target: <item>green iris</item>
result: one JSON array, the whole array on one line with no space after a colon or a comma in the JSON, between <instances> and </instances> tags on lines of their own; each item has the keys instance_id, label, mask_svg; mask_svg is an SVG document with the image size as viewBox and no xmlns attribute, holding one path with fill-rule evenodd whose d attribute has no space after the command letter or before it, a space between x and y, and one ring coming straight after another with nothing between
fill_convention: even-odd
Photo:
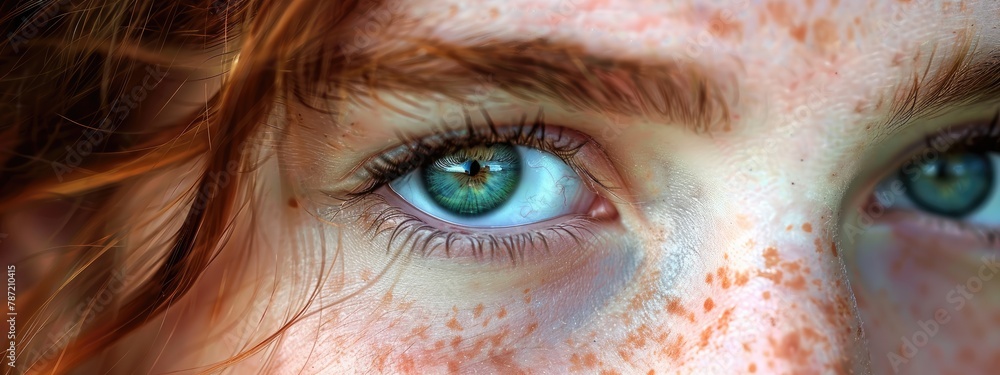
<instances>
[{"instance_id":1,"label":"green iris","mask_svg":"<svg viewBox=\"0 0 1000 375\"><path fill-rule=\"evenodd\" d=\"M912 170L908 170L908 175L899 175L906 188L907 194L914 203L929 212L945 216L960 218L971 213L986 201L993 188L993 166L988 156L980 153L956 152L919 165L916 174L912 174Z\"/></svg>"},{"instance_id":2,"label":"green iris","mask_svg":"<svg viewBox=\"0 0 1000 375\"><path fill-rule=\"evenodd\" d=\"M439 159L425 169L423 173L424 184L429 194L439 205L457 214L472 216L484 214L506 202L512 195L520 180L521 174L521 159L516 149L507 143L494 145L471 147Z\"/></svg>"}]
</instances>

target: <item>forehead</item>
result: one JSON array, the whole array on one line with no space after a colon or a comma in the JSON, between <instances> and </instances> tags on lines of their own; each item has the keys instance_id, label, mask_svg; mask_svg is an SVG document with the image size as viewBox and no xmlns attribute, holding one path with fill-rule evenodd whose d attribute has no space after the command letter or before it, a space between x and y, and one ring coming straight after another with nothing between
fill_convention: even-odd
<instances>
[{"instance_id":1,"label":"forehead","mask_svg":"<svg viewBox=\"0 0 1000 375\"><path fill-rule=\"evenodd\" d=\"M769 0L518 0L512 1L410 0L402 4L393 4L397 9L430 27L427 31L441 38L459 40L476 34L515 38L540 37L579 42L594 48L628 54L655 55L659 53L676 53L675 49L687 47L689 55L695 53L689 44L732 52L751 57L769 52L810 52L818 57L835 58L838 53L879 44L883 46L922 40L942 29L964 27L974 18L977 10L982 10L985 22L998 15L996 2L911 0L809 0L797 1Z\"/></svg>"}]
</instances>

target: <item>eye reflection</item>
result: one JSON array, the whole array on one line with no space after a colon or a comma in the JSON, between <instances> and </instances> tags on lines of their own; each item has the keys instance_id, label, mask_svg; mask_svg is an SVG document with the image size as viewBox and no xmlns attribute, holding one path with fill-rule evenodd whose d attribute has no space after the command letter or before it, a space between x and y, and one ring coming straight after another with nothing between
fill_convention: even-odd
<instances>
[{"instance_id":1,"label":"eye reflection","mask_svg":"<svg viewBox=\"0 0 1000 375\"><path fill-rule=\"evenodd\" d=\"M484 228L506 227L530 224L573 214L582 214L593 203L595 196L583 183L580 176L558 156L535 148L506 144L472 146L440 158L428 166L409 173L390 183L390 188L404 200L418 210L437 219L460 226Z\"/></svg>"}]
</instances>

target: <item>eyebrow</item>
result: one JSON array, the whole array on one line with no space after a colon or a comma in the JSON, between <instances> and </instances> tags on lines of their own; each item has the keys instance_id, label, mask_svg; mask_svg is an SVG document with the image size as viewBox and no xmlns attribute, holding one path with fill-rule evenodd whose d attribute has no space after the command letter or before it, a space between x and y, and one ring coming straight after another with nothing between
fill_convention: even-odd
<instances>
[{"instance_id":1,"label":"eyebrow","mask_svg":"<svg viewBox=\"0 0 1000 375\"><path fill-rule=\"evenodd\" d=\"M341 90L345 87L363 87L369 95L376 90L429 91L459 100L469 97L478 90L500 89L520 99L538 101L539 97L556 101L572 109L632 117L640 116L683 126L695 132L713 131L719 128L730 129L732 108L736 103L737 82L732 74L720 74L697 62L674 59L651 61L647 59L611 57L586 52L582 46L538 39L527 41L484 41L472 46L460 46L443 42L422 40L394 49L384 44L353 54L351 66L338 72L340 79L331 79L334 88ZM350 97L343 92L337 92L339 98Z\"/></svg>"},{"instance_id":2,"label":"eyebrow","mask_svg":"<svg viewBox=\"0 0 1000 375\"><path fill-rule=\"evenodd\" d=\"M972 37L960 36L960 41L943 59L937 69L932 69L937 62L934 58L937 48L932 49L928 64L923 70L913 72L909 79L905 79L877 100L874 109L878 110L888 102L887 115L876 126L885 131L885 136L902 130L916 118L927 118L951 108L985 103L1000 100L1000 49L996 49L977 58L977 46Z\"/></svg>"},{"instance_id":3,"label":"eyebrow","mask_svg":"<svg viewBox=\"0 0 1000 375\"><path fill-rule=\"evenodd\" d=\"M327 80L337 89L339 98L351 97L342 90L346 87L367 89L352 94L371 94L374 90L429 91L460 101L484 88L495 87L524 100L553 99L570 108L628 117L639 116L682 126L697 133L732 130L734 108L739 105L739 81L735 74L715 71L695 61L668 58L654 61L642 58L612 57L590 52L578 44L552 42L543 38L526 41L502 41L480 38L475 45L458 45L432 40L412 40L394 45L382 41L363 51L354 52L348 60L353 63L338 71L338 76ZM1000 99L1000 49L978 58L972 36L964 37L938 61L933 58L938 48L933 49L927 66L905 78L878 97L873 108L856 107L857 112L872 109L886 113L873 123L881 136L891 135L903 129L916 118L927 117L956 106L976 104ZM931 69L939 61L938 69Z\"/></svg>"}]
</instances>

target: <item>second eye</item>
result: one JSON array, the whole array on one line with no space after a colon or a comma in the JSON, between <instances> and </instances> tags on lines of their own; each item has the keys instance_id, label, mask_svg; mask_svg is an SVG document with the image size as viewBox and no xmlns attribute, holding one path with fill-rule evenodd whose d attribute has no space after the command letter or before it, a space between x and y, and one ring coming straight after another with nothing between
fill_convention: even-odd
<instances>
[{"instance_id":1,"label":"second eye","mask_svg":"<svg viewBox=\"0 0 1000 375\"><path fill-rule=\"evenodd\" d=\"M498 143L465 148L439 158L426 167L415 170L391 182L390 188L408 203L425 214L446 222L465 227L494 228L530 224L586 211L595 198L576 172L559 157L538 149L504 143Z\"/></svg>"}]
</instances>

